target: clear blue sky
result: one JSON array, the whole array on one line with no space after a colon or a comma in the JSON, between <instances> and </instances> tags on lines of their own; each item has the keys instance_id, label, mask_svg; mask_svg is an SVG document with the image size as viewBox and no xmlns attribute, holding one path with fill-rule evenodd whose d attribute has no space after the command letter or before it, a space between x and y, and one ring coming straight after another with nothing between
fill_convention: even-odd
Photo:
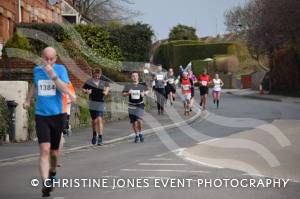
<instances>
[{"instance_id":1,"label":"clear blue sky","mask_svg":"<svg viewBox=\"0 0 300 199\"><path fill-rule=\"evenodd\" d=\"M224 22L224 12L228 9L234 6L240 5L244 5L247 0L133 0L134 4L130 6L133 10L140 11L143 15L135 18L134 21L141 21L150 24L153 28L155 32L157 39L163 39L168 38L169 31L171 28L179 23L186 25L192 26L196 28L198 36L202 37L205 36L215 36L216 32L221 34L226 32L226 28Z\"/></svg>"}]
</instances>

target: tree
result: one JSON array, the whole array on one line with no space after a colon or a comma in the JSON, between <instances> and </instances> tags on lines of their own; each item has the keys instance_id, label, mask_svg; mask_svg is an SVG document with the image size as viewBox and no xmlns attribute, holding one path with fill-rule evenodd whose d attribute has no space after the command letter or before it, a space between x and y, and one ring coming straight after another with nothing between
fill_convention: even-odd
<instances>
[{"instance_id":1,"label":"tree","mask_svg":"<svg viewBox=\"0 0 300 199\"><path fill-rule=\"evenodd\" d=\"M198 38L196 34L196 29L192 27L180 24L178 24L178 25L172 28L169 34L169 41L174 40L197 40Z\"/></svg>"},{"instance_id":2,"label":"tree","mask_svg":"<svg viewBox=\"0 0 300 199\"><path fill-rule=\"evenodd\" d=\"M113 27L108 28L108 30L111 34L110 35L110 40L113 45L117 46L122 50L124 58L124 61L128 61L133 62L133 61L140 62L147 62L149 61L150 51L152 43L152 39L154 35L154 33L150 25L138 22L138 23L115 28Z\"/></svg>"},{"instance_id":3,"label":"tree","mask_svg":"<svg viewBox=\"0 0 300 199\"><path fill-rule=\"evenodd\" d=\"M81 14L88 17L89 18L95 23L101 24L102 25L106 25L112 21L117 21L124 22L129 20L133 17L140 15L140 13L139 12L128 9L126 6L134 3L130 0L73 0L74 4Z\"/></svg>"},{"instance_id":4,"label":"tree","mask_svg":"<svg viewBox=\"0 0 300 199\"><path fill-rule=\"evenodd\" d=\"M258 58L262 55L267 55L269 59L270 75L272 85L271 89L285 88L285 91L294 91L300 89L300 70L299 66L300 58L300 23L300 0L288 0L284 1L280 0L252 0L243 7L236 7L230 10L225 14L227 27L229 31L234 31L240 34L244 37L248 44L250 52L253 56ZM288 70L287 66L294 68L289 73L283 74L283 72ZM293 79L288 76L293 74Z\"/></svg>"},{"instance_id":5,"label":"tree","mask_svg":"<svg viewBox=\"0 0 300 199\"><path fill-rule=\"evenodd\" d=\"M260 66L266 70L268 70L266 59L265 58L267 53L265 48L263 48L261 43L257 39L256 42L251 41L258 35L254 36L251 32L260 24L261 17L261 10L263 6L263 1L254 0L251 1L243 7L239 6L234 7L225 13L225 23L228 31L237 33L239 38L242 40L247 41L249 51L253 59L257 61Z\"/></svg>"}]
</instances>

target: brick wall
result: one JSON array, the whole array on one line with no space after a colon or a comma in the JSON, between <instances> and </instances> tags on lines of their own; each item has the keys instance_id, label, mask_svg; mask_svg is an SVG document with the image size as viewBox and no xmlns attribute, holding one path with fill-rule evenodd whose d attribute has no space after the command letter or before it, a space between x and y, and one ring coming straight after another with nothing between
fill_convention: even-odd
<instances>
[{"instance_id":1,"label":"brick wall","mask_svg":"<svg viewBox=\"0 0 300 199\"><path fill-rule=\"evenodd\" d=\"M32 71L35 65L34 63L26 60L20 59L15 59L4 60L0 60L0 80L14 80L27 81L31 82L33 74ZM89 65L83 60L62 59L64 60L58 60L57 63L60 63L65 65L68 70L70 79L74 86L78 88L82 86L83 82L87 80L90 76L89 76L91 73L91 69Z\"/></svg>"}]
</instances>

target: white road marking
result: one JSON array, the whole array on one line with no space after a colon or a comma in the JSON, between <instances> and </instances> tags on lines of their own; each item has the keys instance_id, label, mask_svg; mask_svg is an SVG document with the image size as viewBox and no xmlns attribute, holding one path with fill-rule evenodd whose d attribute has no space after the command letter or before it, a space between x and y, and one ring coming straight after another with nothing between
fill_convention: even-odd
<instances>
[{"instance_id":1,"label":"white road marking","mask_svg":"<svg viewBox=\"0 0 300 199\"><path fill-rule=\"evenodd\" d=\"M198 170L200 171L188 170L160 170L162 169L157 170L143 169L121 169L121 171L125 171L138 172L170 172L185 173L211 173L208 171L204 171Z\"/></svg>"},{"instance_id":2,"label":"white road marking","mask_svg":"<svg viewBox=\"0 0 300 199\"><path fill-rule=\"evenodd\" d=\"M139 163L139 165L144 166L183 166L187 164L175 163Z\"/></svg>"},{"instance_id":3,"label":"white road marking","mask_svg":"<svg viewBox=\"0 0 300 199\"><path fill-rule=\"evenodd\" d=\"M199 164L204 165L202 166L210 167L214 168L223 169L223 167L216 165L210 164L196 160L188 157L184 157L185 160Z\"/></svg>"},{"instance_id":4,"label":"white road marking","mask_svg":"<svg viewBox=\"0 0 300 199\"><path fill-rule=\"evenodd\" d=\"M153 161L169 161L174 159L166 158L152 158L148 160Z\"/></svg>"}]
</instances>

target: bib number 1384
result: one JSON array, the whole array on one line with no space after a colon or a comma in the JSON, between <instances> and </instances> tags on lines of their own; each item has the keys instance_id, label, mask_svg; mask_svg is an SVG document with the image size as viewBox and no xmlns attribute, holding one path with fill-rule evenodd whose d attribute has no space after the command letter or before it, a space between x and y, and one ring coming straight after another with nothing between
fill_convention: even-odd
<instances>
[{"instance_id":1,"label":"bib number 1384","mask_svg":"<svg viewBox=\"0 0 300 199\"><path fill-rule=\"evenodd\" d=\"M49 80L39 80L38 83L38 95L41 96L55 96L56 94L56 86L54 82L55 81Z\"/></svg>"}]
</instances>

